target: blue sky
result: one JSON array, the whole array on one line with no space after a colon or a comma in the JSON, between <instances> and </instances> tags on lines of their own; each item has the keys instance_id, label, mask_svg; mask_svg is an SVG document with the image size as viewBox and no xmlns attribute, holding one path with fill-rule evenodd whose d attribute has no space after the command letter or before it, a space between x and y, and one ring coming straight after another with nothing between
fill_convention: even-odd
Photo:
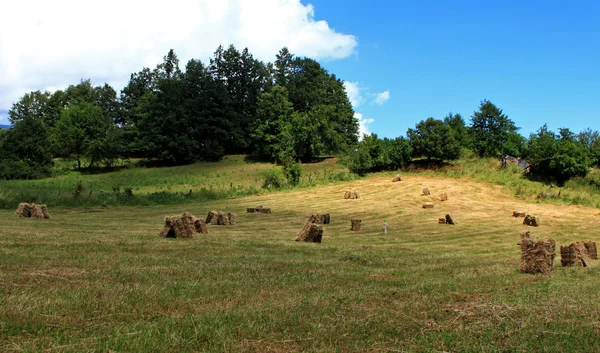
<instances>
[{"instance_id":1,"label":"blue sky","mask_svg":"<svg viewBox=\"0 0 600 353\"><path fill-rule=\"evenodd\" d=\"M390 99L383 105L366 102L356 108L365 117L374 119L368 130L385 137L401 136L417 122L430 116L441 119L449 112L460 113L468 121L483 99L488 99L501 108L521 129L521 133L527 136L545 123L552 129L566 126L577 132L585 128L600 129L600 1L575 1L571 3L551 1L504 1L492 3L483 1L348 1L312 0L316 19L326 19L331 27L338 31L355 35L359 41L354 55L342 60L323 62L327 69L345 80L356 82L368 93L390 90Z\"/></svg>"},{"instance_id":2,"label":"blue sky","mask_svg":"<svg viewBox=\"0 0 600 353\"><path fill-rule=\"evenodd\" d=\"M12 103L29 91L63 89L83 78L91 78L96 85L107 82L118 90L125 85L130 75L145 66L154 67L171 47L184 63L193 56L206 62L219 44L246 47L259 59L270 62L281 47L288 46L293 53L314 58L354 88L355 111L361 114L368 130L384 138L402 136L419 121L431 117L442 119L449 111L462 114L467 122L482 100L487 98L505 111L527 137L546 122L551 130L566 126L577 132L588 127L599 131L600 77L600 1L500 1L492 3L484 1L280 0L174 0L174 8L185 9L170 17L153 9L163 6L162 0L148 0L142 8L139 3L107 0L99 7L92 2L83 2L74 7L68 0L29 0L21 2L0 2L0 13L15 14L0 21L0 125L7 122L7 111Z\"/></svg>"}]
</instances>

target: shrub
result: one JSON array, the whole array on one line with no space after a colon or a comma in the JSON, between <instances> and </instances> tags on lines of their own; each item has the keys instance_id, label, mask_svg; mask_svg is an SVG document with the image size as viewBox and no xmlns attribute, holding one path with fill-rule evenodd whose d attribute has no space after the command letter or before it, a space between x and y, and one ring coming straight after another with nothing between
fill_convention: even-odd
<instances>
[{"instance_id":1,"label":"shrub","mask_svg":"<svg viewBox=\"0 0 600 353\"><path fill-rule=\"evenodd\" d=\"M299 184L302 173L302 168L300 163L296 161L291 157L287 156L282 159L282 165L283 173L289 184L294 185L294 186Z\"/></svg>"},{"instance_id":2,"label":"shrub","mask_svg":"<svg viewBox=\"0 0 600 353\"><path fill-rule=\"evenodd\" d=\"M282 172L278 167L274 169L267 170L262 173L263 179L263 183L262 188L279 188L283 186L285 182L285 178Z\"/></svg>"}]
</instances>

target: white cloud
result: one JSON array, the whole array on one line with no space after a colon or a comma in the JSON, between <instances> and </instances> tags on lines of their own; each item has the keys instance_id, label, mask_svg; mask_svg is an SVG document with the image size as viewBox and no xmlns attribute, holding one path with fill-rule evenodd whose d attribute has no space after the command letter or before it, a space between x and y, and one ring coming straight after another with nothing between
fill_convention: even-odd
<instances>
[{"instance_id":1,"label":"white cloud","mask_svg":"<svg viewBox=\"0 0 600 353\"><path fill-rule=\"evenodd\" d=\"M357 82L345 81L344 80L344 84L347 94L347 95L354 109L355 109L359 106L364 102L364 98L362 95L360 87L359 87Z\"/></svg>"},{"instance_id":2,"label":"white cloud","mask_svg":"<svg viewBox=\"0 0 600 353\"><path fill-rule=\"evenodd\" d=\"M368 125L374 122L374 119L370 118L363 118L363 115L360 113L355 113L354 116L358 121L359 123L359 139L362 140L364 134L368 135L372 133L368 130Z\"/></svg>"},{"instance_id":3,"label":"white cloud","mask_svg":"<svg viewBox=\"0 0 600 353\"><path fill-rule=\"evenodd\" d=\"M155 67L170 48L175 49L183 66L192 57L206 62L218 45L234 44L239 49L247 48L259 59L272 62L276 53L286 45L293 54L320 59L338 59L347 57L354 52L358 42L354 36L336 32L324 21L316 21L313 5L304 5L298 0L174 0L168 3L156 0L141 2L114 0L97 1L55 0L0 1L0 11L3 15L0 27L0 110L6 110L23 94L33 90L45 90L51 87L63 88L84 78L90 78L97 84L108 82L119 90L127 82L131 73L141 70L143 66Z\"/></svg>"},{"instance_id":4,"label":"white cloud","mask_svg":"<svg viewBox=\"0 0 600 353\"><path fill-rule=\"evenodd\" d=\"M384 91L384 92L376 94L375 99L375 103L381 105L383 104L390 99L390 94L389 90Z\"/></svg>"}]
</instances>

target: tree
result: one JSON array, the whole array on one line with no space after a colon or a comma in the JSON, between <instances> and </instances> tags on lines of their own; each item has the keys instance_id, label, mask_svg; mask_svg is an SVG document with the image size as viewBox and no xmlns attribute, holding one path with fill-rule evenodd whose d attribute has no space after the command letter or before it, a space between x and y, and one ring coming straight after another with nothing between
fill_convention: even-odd
<instances>
[{"instance_id":1,"label":"tree","mask_svg":"<svg viewBox=\"0 0 600 353\"><path fill-rule=\"evenodd\" d=\"M504 114L502 110L498 108L488 100L484 100L480 105L479 110L474 112L471 121L471 134L474 151L481 157L499 157L506 154L503 146L508 139L510 132L516 132L518 129L513 122Z\"/></svg>"},{"instance_id":2,"label":"tree","mask_svg":"<svg viewBox=\"0 0 600 353\"><path fill-rule=\"evenodd\" d=\"M286 144L288 139L285 133L291 128L287 125L292 124L292 118L294 113L292 104L289 102L288 97L287 88L280 86L274 86L270 91L262 93L258 100L257 109L257 116L251 136L254 148L253 155L263 159L280 160L285 156L291 156L295 155L294 151L290 148L290 144Z\"/></svg>"},{"instance_id":3,"label":"tree","mask_svg":"<svg viewBox=\"0 0 600 353\"><path fill-rule=\"evenodd\" d=\"M413 151L413 156L420 156L425 157L429 160L434 159L457 159L460 155L460 145L454 137L452 129L441 121L430 117L426 120L420 122L416 125L415 129L409 128L407 132Z\"/></svg>"},{"instance_id":4,"label":"tree","mask_svg":"<svg viewBox=\"0 0 600 353\"><path fill-rule=\"evenodd\" d=\"M49 142L50 131L43 119L39 117L28 117L14 122L14 126L3 133L2 140L0 146L0 178L5 179L36 179L51 176L53 164L51 146Z\"/></svg>"},{"instance_id":5,"label":"tree","mask_svg":"<svg viewBox=\"0 0 600 353\"><path fill-rule=\"evenodd\" d=\"M394 170L406 166L411 160L411 156L412 150L409 141L401 137L393 139L384 138L380 139L375 133L364 136L363 140L356 145L350 148L339 157L342 164L349 168L351 172L362 174L369 171Z\"/></svg>"},{"instance_id":6,"label":"tree","mask_svg":"<svg viewBox=\"0 0 600 353\"><path fill-rule=\"evenodd\" d=\"M99 107L86 102L80 102L71 105L64 111L54 130L53 137L55 144L59 150L59 153L69 159L76 160L80 170L82 166L82 162L84 158L89 161L88 168L92 167L96 164L110 158L115 158L118 154L118 133L111 118Z\"/></svg>"},{"instance_id":7,"label":"tree","mask_svg":"<svg viewBox=\"0 0 600 353\"><path fill-rule=\"evenodd\" d=\"M471 147L471 141L470 136L469 127L467 127L463 118L460 114L453 114L451 111L444 119L444 123L449 126L452 130L454 134L455 139L462 147L469 148Z\"/></svg>"},{"instance_id":8,"label":"tree","mask_svg":"<svg viewBox=\"0 0 600 353\"><path fill-rule=\"evenodd\" d=\"M38 90L25 94L20 100L13 104L8 112L9 116L9 120L13 125L20 121L28 119L35 119L46 120L48 113L48 101L51 95L49 92L42 92Z\"/></svg>"},{"instance_id":9,"label":"tree","mask_svg":"<svg viewBox=\"0 0 600 353\"><path fill-rule=\"evenodd\" d=\"M576 141L575 135L568 129L564 128L560 129L558 135L548 130L547 125L543 125L536 133L530 136L526 156L530 164L529 174L545 178L549 180L553 180L560 184L572 177L579 176L585 176L589 171L588 166L590 162L588 155L583 145Z\"/></svg>"}]
</instances>

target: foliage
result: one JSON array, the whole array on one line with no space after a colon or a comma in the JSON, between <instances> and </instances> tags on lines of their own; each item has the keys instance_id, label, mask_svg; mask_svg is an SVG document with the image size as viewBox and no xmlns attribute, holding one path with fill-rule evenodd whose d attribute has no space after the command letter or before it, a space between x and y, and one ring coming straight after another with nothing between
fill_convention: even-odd
<instances>
[{"instance_id":1,"label":"foliage","mask_svg":"<svg viewBox=\"0 0 600 353\"><path fill-rule=\"evenodd\" d=\"M470 130L474 151L481 157L499 157L508 153L505 147L513 148L514 144L505 145L509 139L509 134L518 130L513 121L506 116L501 109L497 108L494 104L485 99L480 105L479 110L474 112L471 121L472 125Z\"/></svg>"},{"instance_id":2,"label":"foliage","mask_svg":"<svg viewBox=\"0 0 600 353\"><path fill-rule=\"evenodd\" d=\"M353 148L349 148L346 152L340 155L340 163L347 167L353 173L363 174L368 171L394 170L405 166L410 162L412 150L409 142L405 139L401 137L394 139L379 139L376 134L364 135L363 139Z\"/></svg>"},{"instance_id":3,"label":"foliage","mask_svg":"<svg viewBox=\"0 0 600 353\"><path fill-rule=\"evenodd\" d=\"M470 132L470 127L466 126L465 122L463 118L460 114L453 114L451 111L444 119L444 124L448 125L452 129L455 140L459 143L461 147L470 148L472 144Z\"/></svg>"},{"instance_id":4,"label":"foliage","mask_svg":"<svg viewBox=\"0 0 600 353\"><path fill-rule=\"evenodd\" d=\"M590 163L589 157L583 145L576 140L574 134L567 129L560 129L559 135L552 132L544 125L536 133L530 136L527 151L527 158L531 166L529 171L533 175L556 181L561 184L570 178L578 176L585 176L589 171L588 167Z\"/></svg>"},{"instance_id":5,"label":"foliage","mask_svg":"<svg viewBox=\"0 0 600 353\"><path fill-rule=\"evenodd\" d=\"M68 108L63 111L61 119L58 121L53 133L53 137L54 143L60 154L77 161L79 170L82 166L81 163L84 158L89 160L88 168L92 167L96 164L109 159L114 159L119 157L119 143L118 130L114 127L112 118L100 107L86 102L82 100L78 103L71 104Z\"/></svg>"},{"instance_id":6,"label":"foliage","mask_svg":"<svg viewBox=\"0 0 600 353\"><path fill-rule=\"evenodd\" d=\"M299 184L302 173L302 167L300 163L289 156L285 156L281 161L283 174L290 185L295 186Z\"/></svg>"},{"instance_id":7,"label":"foliage","mask_svg":"<svg viewBox=\"0 0 600 353\"><path fill-rule=\"evenodd\" d=\"M417 123L415 129L409 128L407 132L408 140L409 138L413 151L413 156L419 156L426 157L428 160L433 159L449 160L459 158L461 145L454 137L454 133L452 129L442 121L432 118Z\"/></svg>"},{"instance_id":8,"label":"foliage","mask_svg":"<svg viewBox=\"0 0 600 353\"><path fill-rule=\"evenodd\" d=\"M46 124L42 118L31 115L15 121L14 126L3 133L0 145L0 178L5 179L37 179L47 177L51 175L53 166L51 146L49 142L50 131Z\"/></svg>"}]
</instances>

